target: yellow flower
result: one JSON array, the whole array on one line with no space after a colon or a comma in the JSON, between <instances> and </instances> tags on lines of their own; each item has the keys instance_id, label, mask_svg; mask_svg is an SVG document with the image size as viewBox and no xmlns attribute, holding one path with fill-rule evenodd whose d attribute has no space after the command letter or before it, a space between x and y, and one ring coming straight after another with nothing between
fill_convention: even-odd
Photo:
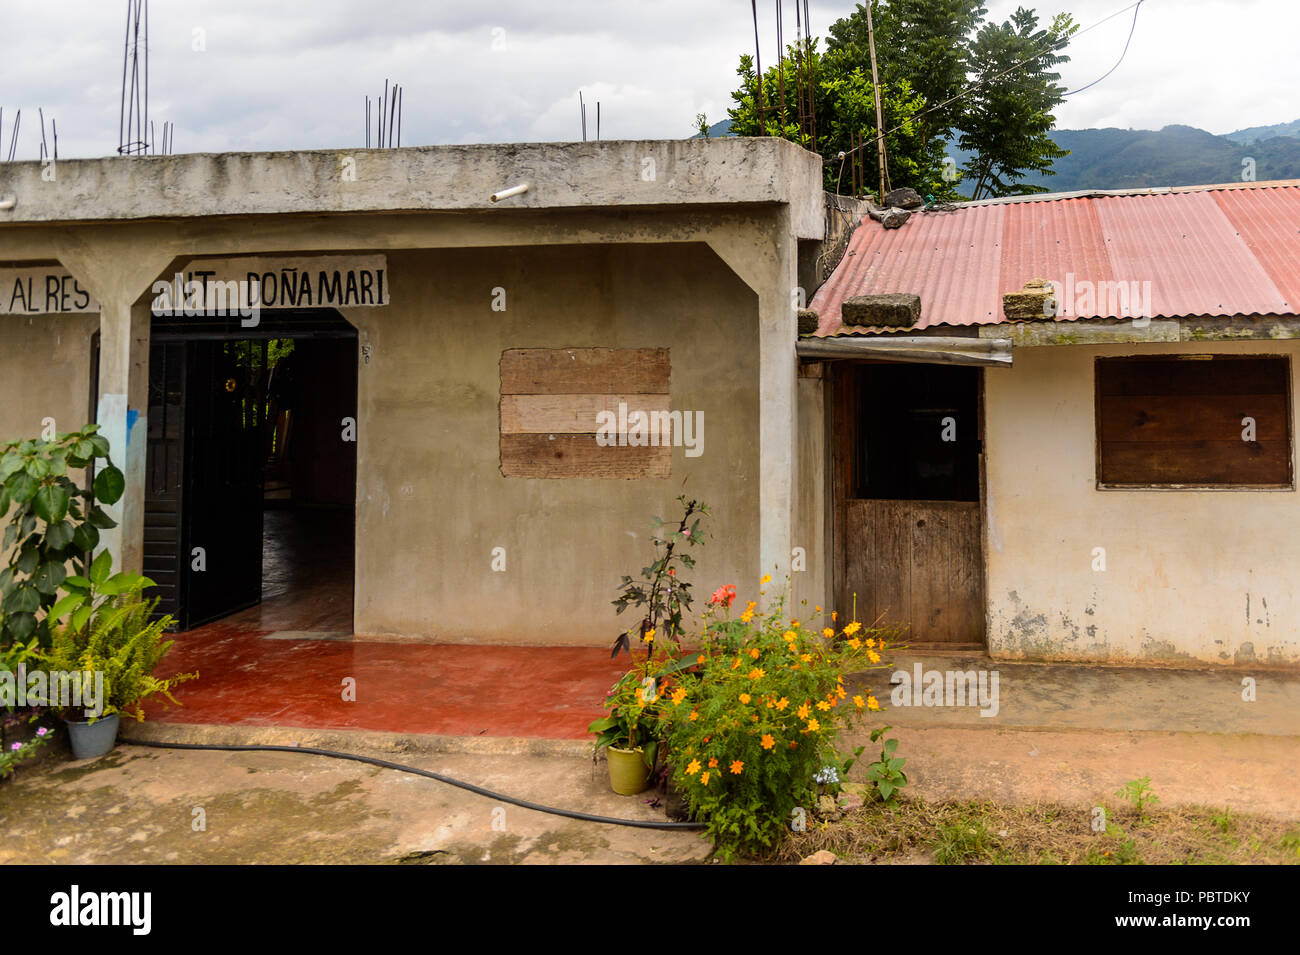
<instances>
[{"instance_id":1,"label":"yellow flower","mask_svg":"<svg viewBox=\"0 0 1300 955\"><path fill-rule=\"evenodd\" d=\"M847 694L842 685L838 686L836 691L836 695L838 699L844 699L847 695Z\"/></svg>"},{"instance_id":2,"label":"yellow flower","mask_svg":"<svg viewBox=\"0 0 1300 955\"><path fill-rule=\"evenodd\" d=\"M772 749L776 743L771 734L764 734L761 739L760 744L763 749L768 750Z\"/></svg>"},{"instance_id":3,"label":"yellow flower","mask_svg":"<svg viewBox=\"0 0 1300 955\"><path fill-rule=\"evenodd\" d=\"M679 688L671 695L672 702L675 706L680 704L687 697L687 691L683 688Z\"/></svg>"},{"instance_id":4,"label":"yellow flower","mask_svg":"<svg viewBox=\"0 0 1300 955\"><path fill-rule=\"evenodd\" d=\"M876 641L872 638L867 638L865 642L865 647L871 648L876 645Z\"/></svg>"},{"instance_id":5,"label":"yellow flower","mask_svg":"<svg viewBox=\"0 0 1300 955\"><path fill-rule=\"evenodd\" d=\"M858 709L862 709L866 705L865 701L861 695L855 695L853 698L853 702Z\"/></svg>"},{"instance_id":6,"label":"yellow flower","mask_svg":"<svg viewBox=\"0 0 1300 955\"><path fill-rule=\"evenodd\" d=\"M807 653L801 654L801 660L806 663L811 662L812 658L811 654Z\"/></svg>"},{"instance_id":7,"label":"yellow flower","mask_svg":"<svg viewBox=\"0 0 1300 955\"><path fill-rule=\"evenodd\" d=\"M831 707L824 699L816 704L816 708L824 712L829 710Z\"/></svg>"},{"instance_id":8,"label":"yellow flower","mask_svg":"<svg viewBox=\"0 0 1300 955\"><path fill-rule=\"evenodd\" d=\"M861 628L861 624L856 621L851 621L844 629L844 634L847 636L852 636Z\"/></svg>"},{"instance_id":9,"label":"yellow flower","mask_svg":"<svg viewBox=\"0 0 1300 955\"><path fill-rule=\"evenodd\" d=\"M739 666L741 661L739 657L736 657L731 668L734 672Z\"/></svg>"},{"instance_id":10,"label":"yellow flower","mask_svg":"<svg viewBox=\"0 0 1300 955\"><path fill-rule=\"evenodd\" d=\"M746 611L740 615L741 622L748 623L752 620L754 615L753 611Z\"/></svg>"},{"instance_id":11,"label":"yellow flower","mask_svg":"<svg viewBox=\"0 0 1300 955\"><path fill-rule=\"evenodd\" d=\"M777 701L776 706L777 709L783 711L787 707L789 702L787 698L783 696Z\"/></svg>"},{"instance_id":12,"label":"yellow flower","mask_svg":"<svg viewBox=\"0 0 1300 955\"><path fill-rule=\"evenodd\" d=\"M858 638L854 637L847 641L848 645L855 650L859 649L862 645L861 641Z\"/></svg>"},{"instance_id":13,"label":"yellow flower","mask_svg":"<svg viewBox=\"0 0 1300 955\"><path fill-rule=\"evenodd\" d=\"M771 578L770 574L768 575L764 575L762 579L760 580L760 584L764 585L771 582Z\"/></svg>"},{"instance_id":14,"label":"yellow flower","mask_svg":"<svg viewBox=\"0 0 1300 955\"><path fill-rule=\"evenodd\" d=\"M813 718L807 722L806 729L811 732L820 729L820 724L817 719Z\"/></svg>"},{"instance_id":15,"label":"yellow flower","mask_svg":"<svg viewBox=\"0 0 1300 955\"><path fill-rule=\"evenodd\" d=\"M872 696L868 696L867 705L868 709L874 711L879 710L879 705L877 700Z\"/></svg>"},{"instance_id":16,"label":"yellow flower","mask_svg":"<svg viewBox=\"0 0 1300 955\"><path fill-rule=\"evenodd\" d=\"M798 718L802 719L806 719L812 711L809 704L805 702L797 711Z\"/></svg>"},{"instance_id":17,"label":"yellow flower","mask_svg":"<svg viewBox=\"0 0 1300 955\"><path fill-rule=\"evenodd\" d=\"M787 641L792 643L797 640L797 634L792 630L788 630L783 634L783 638Z\"/></svg>"},{"instance_id":18,"label":"yellow flower","mask_svg":"<svg viewBox=\"0 0 1300 955\"><path fill-rule=\"evenodd\" d=\"M735 760L730 765L730 771L734 774L739 775L742 773L744 765L743 761Z\"/></svg>"},{"instance_id":19,"label":"yellow flower","mask_svg":"<svg viewBox=\"0 0 1300 955\"><path fill-rule=\"evenodd\" d=\"M753 680L758 680L765 676L765 670L758 668L754 668L749 674L749 678Z\"/></svg>"},{"instance_id":20,"label":"yellow flower","mask_svg":"<svg viewBox=\"0 0 1300 955\"><path fill-rule=\"evenodd\" d=\"M835 633L833 628L828 627L823 629L822 635L828 639L834 637Z\"/></svg>"},{"instance_id":21,"label":"yellow flower","mask_svg":"<svg viewBox=\"0 0 1300 955\"><path fill-rule=\"evenodd\" d=\"M698 711L693 710L689 717L689 721L694 721L698 720L699 716Z\"/></svg>"},{"instance_id":22,"label":"yellow flower","mask_svg":"<svg viewBox=\"0 0 1300 955\"><path fill-rule=\"evenodd\" d=\"M748 693L740 693L739 699L742 704L748 704L751 698Z\"/></svg>"},{"instance_id":23,"label":"yellow flower","mask_svg":"<svg viewBox=\"0 0 1300 955\"><path fill-rule=\"evenodd\" d=\"M700 771L701 766L698 760L693 759L686 769L687 775L694 775Z\"/></svg>"},{"instance_id":24,"label":"yellow flower","mask_svg":"<svg viewBox=\"0 0 1300 955\"><path fill-rule=\"evenodd\" d=\"M700 778L700 782L705 785L707 785L709 781L710 777L710 773L707 771L705 771Z\"/></svg>"},{"instance_id":25,"label":"yellow flower","mask_svg":"<svg viewBox=\"0 0 1300 955\"><path fill-rule=\"evenodd\" d=\"M868 658L871 663L876 663L880 662L880 655L873 650L869 650L867 654Z\"/></svg>"}]
</instances>

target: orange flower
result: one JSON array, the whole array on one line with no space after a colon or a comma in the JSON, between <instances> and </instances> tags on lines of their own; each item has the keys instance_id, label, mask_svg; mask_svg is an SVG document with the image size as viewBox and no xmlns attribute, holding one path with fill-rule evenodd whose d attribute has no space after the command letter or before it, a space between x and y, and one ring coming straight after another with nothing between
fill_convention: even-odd
<instances>
[{"instance_id":1,"label":"orange flower","mask_svg":"<svg viewBox=\"0 0 1300 955\"><path fill-rule=\"evenodd\" d=\"M777 709L783 711L787 707L789 702L787 698L783 696L775 704Z\"/></svg>"},{"instance_id":2,"label":"orange flower","mask_svg":"<svg viewBox=\"0 0 1300 955\"><path fill-rule=\"evenodd\" d=\"M843 629L846 636L851 636L857 632L861 628L861 624L856 621L852 621Z\"/></svg>"},{"instance_id":3,"label":"orange flower","mask_svg":"<svg viewBox=\"0 0 1300 955\"><path fill-rule=\"evenodd\" d=\"M693 759L686 769L687 775L693 775L699 772L701 767L698 760Z\"/></svg>"},{"instance_id":4,"label":"orange flower","mask_svg":"<svg viewBox=\"0 0 1300 955\"><path fill-rule=\"evenodd\" d=\"M701 654L697 658L697 664L705 664L705 655Z\"/></svg>"},{"instance_id":5,"label":"orange flower","mask_svg":"<svg viewBox=\"0 0 1300 955\"><path fill-rule=\"evenodd\" d=\"M821 727L819 721L815 718L808 720L806 727L807 731L812 732L817 730Z\"/></svg>"},{"instance_id":6,"label":"orange flower","mask_svg":"<svg viewBox=\"0 0 1300 955\"><path fill-rule=\"evenodd\" d=\"M774 738L769 734L764 734L761 739L760 743L762 748L766 750L769 750L773 748L775 744Z\"/></svg>"},{"instance_id":7,"label":"orange flower","mask_svg":"<svg viewBox=\"0 0 1300 955\"><path fill-rule=\"evenodd\" d=\"M756 668L750 671L749 676L750 680L758 680L765 676L765 670L758 668Z\"/></svg>"},{"instance_id":8,"label":"orange flower","mask_svg":"<svg viewBox=\"0 0 1300 955\"><path fill-rule=\"evenodd\" d=\"M734 760L730 765L730 770L733 774L740 775L743 771L744 763L739 760Z\"/></svg>"},{"instance_id":9,"label":"orange flower","mask_svg":"<svg viewBox=\"0 0 1300 955\"><path fill-rule=\"evenodd\" d=\"M678 705L687 697L687 691L683 688L679 688L673 692L671 699L674 706Z\"/></svg>"},{"instance_id":10,"label":"orange flower","mask_svg":"<svg viewBox=\"0 0 1300 955\"><path fill-rule=\"evenodd\" d=\"M715 768L718 766L718 762L716 758L711 758L708 764L709 768Z\"/></svg>"},{"instance_id":11,"label":"orange flower","mask_svg":"<svg viewBox=\"0 0 1300 955\"><path fill-rule=\"evenodd\" d=\"M760 655L760 651L756 648L751 648L749 651L751 658L757 659Z\"/></svg>"},{"instance_id":12,"label":"orange flower","mask_svg":"<svg viewBox=\"0 0 1300 955\"><path fill-rule=\"evenodd\" d=\"M877 700L872 696L868 696L867 703L867 707L869 710L876 711L880 708Z\"/></svg>"},{"instance_id":13,"label":"orange flower","mask_svg":"<svg viewBox=\"0 0 1300 955\"><path fill-rule=\"evenodd\" d=\"M698 720L699 716L698 711L693 710L689 717L689 721L694 721Z\"/></svg>"},{"instance_id":14,"label":"orange flower","mask_svg":"<svg viewBox=\"0 0 1300 955\"><path fill-rule=\"evenodd\" d=\"M797 717L804 720L810 715L811 711L810 705L806 702L797 709Z\"/></svg>"},{"instance_id":15,"label":"orange flower","mask_svg":"<svg viewBox=\"0 0 1300 955\"><path fill-rule=\"evenodd\" d=\"M835 633L834 629L828 627L823 629L822 634L825 638L830 638L834 637Z\"/></svg>"},{"instance_id":16,"label":"orange flower","mask_svg":"<svg viewBox=\"0 0 1300 955\"><path fill-rule=\"evenodd\" d=\"M829 710L831 707L825 700L820 701L816 704L816 708L824 712Z\"/></svg>"},{"instance_id":17,"label":"orange flower","mask_svg":"<svg viewBox=\"0 0 1300 955\"><path fill-rule=\"evenodd\" d=\"M862 709L866 705L865 701L861 695L855 695L853 698L853 702L858 709Z\"/></svg>"},{"instance_id":18,"label":"orange flower","mask_svg":"<svg viewBox=\"0 0 1300 955\"><path fill-rule=\"evenodd\" d=\"M705 771L700 778L700 782L705 785L707 785L709 781L711 774L707 771Z\"/></svg>"},{"instance_id":19,"label":"orange flower","mask_svg":"<svg viewBox=\"0 0 1300 955\"><path fill-rule=\"evenodd\" d=\"M801 655L801 660L806 663L812 661L812 654L806 653Z\"/></svg>"},{"instance_id":20,"label":"orange flower","mask_svg":"<svg viewBox=\"0 0 1300 955\"><path fill-rule=\"evenodd\" d=\"M740 702L747 705L751 699L750 695L747 693L741 693L739 697Z\"/></svg>"},{"instance_id":21,"label":"orange flower","mask_svg":"<svg viewBox=\"0 0 1300 955\"><path fill-rule=\"evenodd\" d=\"M739 666L741 661L738 656L734 661L731 668L734 672Z\"/></svg>"},{"instance_id":22,"label":"orange flower","mask_svg":"<svg viewBox=\"0 0 1300 955\"><path fill-rule=\"evenodd\" d=\"M847 641L848 645L855 650L859 649L862 645L861 641L858 638L854 637Z\"/></svg>"}]
</instances>

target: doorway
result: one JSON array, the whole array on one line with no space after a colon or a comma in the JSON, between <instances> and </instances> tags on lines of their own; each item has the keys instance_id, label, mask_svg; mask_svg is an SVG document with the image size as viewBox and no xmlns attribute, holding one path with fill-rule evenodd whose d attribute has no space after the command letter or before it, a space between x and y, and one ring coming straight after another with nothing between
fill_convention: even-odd
<instances>
[{"instance_id":1,"label":"doorway","mask_svg":"<svg viewBox=\"0 0 1300 955\"><path fill-rule=\"evenodd\" d=\"M158 612L172 614L180 631L221 619L271 631L351 632L355 540L357 331L332 309L263 313L256 328L229 327L220 320L155 320L151 338L144 556L144 573L157 583Z\"/></svg>"},{"instance_id":2,"label":"doorway","mask_svg":"<svg viewBox=\"0 0 1300 955\"><path fill-rule=\"evenodd\" d=\"M905 642L919 648L982 649L985 644L985 617L982 496L983 472L982 370L978 368L924 364L840 362L834 370L832 418L835 593L839 610L869 624L906 628Z\"/></svg>"}]
</instances>

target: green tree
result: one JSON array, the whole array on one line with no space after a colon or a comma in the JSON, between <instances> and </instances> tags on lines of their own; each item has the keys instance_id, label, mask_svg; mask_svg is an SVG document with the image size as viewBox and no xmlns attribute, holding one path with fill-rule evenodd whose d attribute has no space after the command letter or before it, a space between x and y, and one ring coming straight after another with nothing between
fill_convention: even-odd
<instances>
[{"instance_id":1,"label":"green tree","mask_svg":"<svg viewBox=\"0 0 1300 955\"><path fill-rule=\"evenodd\" d=\"M876 122L874 92L868 64L865 70L848 56L820 53L815 46L803 52L805 75L810 76L816 120L816 151L824 157L824 183L832 193L848 189L848 156L854 137L867 144L861 149L861 159L867 171L867 182L877 181ZM763 118L759 120L759 83L752 56L742 54L737 72L742 85L731 95L736 106L728 110L733 134L741 136L780 136L812 149L811 128L800 126L794 79L799 65L792 47L782 64L786 86L785 106L780 103L777 65L764 70L762 88ZM925 102L905 81L891 85L881 84L888 175L892 182L924 185L937 195L945 188L942 178L942 143L926 147L914 119Z\"/></svg>"},{"instance_id":2,"label":"green tree","mask_svg":"<svg viewBox=\"0 0 1300 955\"><path fill-rule=\"evenodd\" d=\"M1048 192L1046 187L1018 182L1030 171L1053 176L1052 163L1069 152L1058 147L1048 134L1056 122L1052 111L1060 103L1065 89L1057 83L1060 75L1051 69L1069 58L1054 51L1063 47L1076 28L1069 14L1057 15L1049 28L1040 29L1036 13L1021 7L1002 25L986 24L978 33L972 47L972 61L979 67L975 87L965 99L965 110L960 122L959 146L973 154L962 169L973 182L971 199Z\"/></svg>"},{"instance_id":3,"label":"green tree","mask_svg":"<svg viewBox=\"0 0 1300 955\"><path fill-rule=\"evenodd\" d=\"M952 142L974 153L962 170L975 198L1043 192L1043 187L1022 185L1018 181L1031 171L1051 174L1051 163L1065 154L1048 137L1063 92L1053 68L1069 59L1061 52L1076 28L1069 14L1058 15L1049 28L1039 29L1036 14L1022 7L1001 26L986 22L987 11L981 0L871 0L883 113L888 177L893 186L907 185L939 199L958 199L958 178L945 169L945 152ZM802 55L802 75L813 90L817 130L816 149L825 160L827 190L842 191L847 186L840 153L848 153L854 135L867 143L860 151L869 184L877 182L876 123L865 5L859 4L855 12L831 25L825 53L816 51L816 40ZM782 136L812 149L809 130L800 126L795 77L800 68L792 46L781 65L787 91L782 109L775 65L764 71L761 102L764 121L759 123L759 86L752 56L742 54L738 72L742 86L731 94L736 107L729 110L733 134Z\"/></svg>"}]
</instances>

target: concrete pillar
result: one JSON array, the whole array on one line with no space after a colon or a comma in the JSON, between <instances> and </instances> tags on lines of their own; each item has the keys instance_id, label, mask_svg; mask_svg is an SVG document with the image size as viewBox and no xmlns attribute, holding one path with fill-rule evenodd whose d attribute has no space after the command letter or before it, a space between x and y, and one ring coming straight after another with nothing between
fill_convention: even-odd
<instances>
[{"instance_id":1,"label":"concrete pillar","mask_svg":"<svg viewBox=\"0 0 1300 955\"><path fill-rule=\"evenodd\" d=\"M112 462L125 474L125 494L115 505L104 508L119 526L101 532L101 545L113 554L113 569L139 571L142 565L147 429L151 290L153 282L168 271L176 252L151 247L146 239L118 239L111 245L102 245L71 232L60 241L59 259L100 303L100 357L96 420L110 444Z\"/></svg>"},{"instance_id":2,"label":"concrete pillar","mask_svg":"<svg viewBox=\"0 0 1300 955\"><path fill-rule=\"evenodd\" d=\"M142 563L145 487L150 325L150 305L119 301L101 302L99 389L96 420L110 443L112 460L125 476L125 493L116 504L105 508L119 526L102 532L101 543L113 553L115 570L141 570Z\"/></svg>"},{"instance_id":3,"label":"concrete pillar","mask_svg":"<svg viewBox=\"0 0 1300 955\"><path fill-rule=\"evenodd\" d=\"M743 238L725 233L709 240L717 253L758 295L759 391L759 486L760 546L758 575L769 574L779 582L790 572L795 499L798 429L797 406L797 318L793 295L798 282L796 237L792 234L789 208L782 206L765 224L768 229L751 231ZM799 613L791 606L792 616Z\"/></svg>"}]
</instances>

